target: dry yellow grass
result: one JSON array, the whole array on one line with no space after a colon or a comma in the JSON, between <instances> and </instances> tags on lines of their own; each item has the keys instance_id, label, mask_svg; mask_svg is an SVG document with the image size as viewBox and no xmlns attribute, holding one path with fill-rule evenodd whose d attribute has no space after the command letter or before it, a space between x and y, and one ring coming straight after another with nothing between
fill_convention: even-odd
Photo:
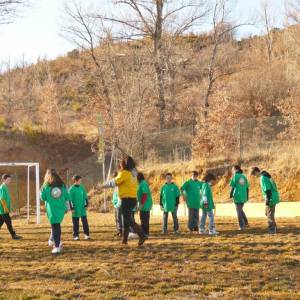
<instances>
[{"instance_id":1,"label":"dry yellow grass","mask_svg":"<svg viewBox=\"0 0 300 300\"><path fill-rule=\"evenodd\" d=\"M113 216L89 213L92 240L76 242L72 240L70 215L65 219L63 228L64 254L56 257L52 256L47 245L49 227L44 217L42 225L27 224L22 220L13 220L17 231L25 238L21 241L11 241L5 228L1 228L0 245L1 264L0 281L0 299L169 299L300 299L300 230L299 219L278 219L280 230L277 236L268 236L264 219L252 219L250 229L243 233L237 231L236 219L217 219L217 227L221 234L217 237L191 235L186 232L185 219L181 224L182 234L176 235L161 236L161 219L152 219L152 237L141 249L136 246L137 241L131 241L128 247L121 246L119 240L113 237L114 227Z\"/></svg>"}]
</instances>

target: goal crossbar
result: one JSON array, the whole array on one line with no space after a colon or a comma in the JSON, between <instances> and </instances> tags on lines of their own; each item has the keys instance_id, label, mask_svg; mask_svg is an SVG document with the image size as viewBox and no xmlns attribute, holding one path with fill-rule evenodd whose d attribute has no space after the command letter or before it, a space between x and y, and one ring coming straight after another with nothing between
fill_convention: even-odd
<instances>
[{"instance_id":1,"label":"goal crossbar","mask_svg":"<svg viewBox=\"0 0 300 300\"><path fill-rule=\"evenodd\" d=\"M35 168L35 172L36 192L36 223L40 225L40 167L39 163L35 162L0 162L0 167L27 167L27 219L29 222L30 214L30 171L33 166Z\"/></svg>"}]
</instances>

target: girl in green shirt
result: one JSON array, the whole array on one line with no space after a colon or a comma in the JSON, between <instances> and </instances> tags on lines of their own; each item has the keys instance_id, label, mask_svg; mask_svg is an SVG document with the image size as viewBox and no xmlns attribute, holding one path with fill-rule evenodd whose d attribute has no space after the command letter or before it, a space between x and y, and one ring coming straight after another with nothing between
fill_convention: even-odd
<instances>
[{"instance_id":1,"label":"girl in green shirt","mask_svg":"<svg viewBox=\"0 0 300 300\"><path fill-rule=\"evenodd\" d=\"M69 194L66 187L64 183L57 173L54 169L47 169L45 176L44 183L41 189L41 199L45 204L48 219L51 226L51 233L49 241L49 246L54 245L52 252L53 254L57 254L62 252L61 236L61 222L63 221L65 213L68 211L68 203L70 199Z\"/></svg>"},{"instance_id":2,"label":"girl in green shirt","mask_svg":"<svg viewBox=\"0 0 300 300\"><path fill-rule=\"evenodd\" d=\"M89 239L89 224L88 224L86 208L88 207L88 196L86 191L82 183L82 177L79 175L74 175L72 179L73 183L69 190L70 200L70 205L72 212L73 234L74 240L79 240L79 220L80 218L82 223L84 234L85 241Z\"/></svg>"}]
</instances>

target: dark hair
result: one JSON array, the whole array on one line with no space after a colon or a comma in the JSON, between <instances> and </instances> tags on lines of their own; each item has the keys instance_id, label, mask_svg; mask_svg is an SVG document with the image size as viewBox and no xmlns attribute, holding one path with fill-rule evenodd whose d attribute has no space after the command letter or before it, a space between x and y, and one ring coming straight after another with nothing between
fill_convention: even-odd
<instances>
[{"instance_id":1,"label":"dark hair","mask_svg":"<svg viewBox=\"0 0 300 300\"><path fill-rule=\"evenodd\" d=\"M242 171L241 167L238 165L234 165L233 167L235 170L236 171Z\"/></svg>"},{"instance_id":2,"label":"dark hair","mask_svg":"<svg viewBox=\"0 0 300 300\"><path fill-rule=\"evenodd\" d=\"M83 178L79 175L74 175L72 178L72 180L74 183L80 180L81 179Z\"/></svg>"},{"instance_id":3,"label":"dark hair","mask_svg":"<svg viewBox=\"0 0 300 300\"><path fill-rule=\"evenodd\" d=\"M46 173L45 174L44 181L44 185L48 184L52 187L61 187L65 186L65 185L63 181L58 174L55 169L47 169Z\"/></svg>"},{"instance_id":4,"label":"dark hair","mask_svg":"<svg viewBox=\"0 0 300 300\"><path fill-rule=\"evenodd\" d=\"M144 174L140 172L137 174L137 179L139 183L144 180L145 180Z\"/></svg>"},{"instance_id":5,"label":"dark hair","mask_svg":"<svg viewBox=\"0 0 300 300\"><path fill-rule=\"evenodd\" d=\"M11 178L13 177L9 174L3 174L2 177L3 182L4 181L9 178Z\"/></svg>"},{"instance_id":6,"label":"dark hair","mask_svg":"<svg viewBox=\"0 0 300 300\"><path fill-rule=\"evenodd\" d=\"M123 158L120 165L123 170L126 170L131 171L136 168L136 164L132 157L131 156L127 156Z\"/></svg>"},{"instance_id":7,"label":"dark hair","mask_svg":"<svg viewBox=\"0 0 300 300\"><path fill-rule=\"evenodd\" d=\"M251 175L254 175L255 173L259 173L262 171L257 167L252 167L251 170Z\"/></svg>"},{"instance_id":8,"label":"dark hair","mask_svg":"<svg viewBox=\"0 0 300 300\"><path fill-rule=\"evenodd\" d=\"M168 172L169 173L166 173L165 177L170 176L172 176L172 173Z\"/></svg>"},{"instance_id":9,"label":"dark hair","mask_svg":"<svg viewBox=\"0 0 300 300\"><path fill-rule=\"evenodd\" d=\"M199 173L197 171L193 171L192 174L195 176L199 176Z\"/></svg>"},{"instance_id":10,"label":"dark hair","mask_svg":"<svg viewBox=\"0 0 300 300\"><path fill-rule=\"evenodd\" d=\"M216 180L216 176L215 175L211 173L208 173L203 177L203 181L206 182L215 181Z\"/></svg>"}]
</instances>

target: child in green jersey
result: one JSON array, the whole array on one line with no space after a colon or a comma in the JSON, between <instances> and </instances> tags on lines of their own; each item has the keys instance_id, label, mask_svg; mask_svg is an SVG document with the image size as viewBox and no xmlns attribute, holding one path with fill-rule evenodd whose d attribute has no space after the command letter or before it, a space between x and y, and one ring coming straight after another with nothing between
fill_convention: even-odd
<instances>
[{"instance_id":1,"label":"child in green jersey","mask_svg":"<svg viewBox=\"0 0 300 300\"><path fill-rule=\"evenodd\" d=\"M215 183L216 179L216 178L213 174L209 173L203 178L203 182L201 193L201 197L200 206L202 210L202 215L200 225L199 234L204 234L205 232L205 227L207 216L209 217L209 234L212 235L217 235L218 233L215 228L214 213L213 211L215 207L213 199L213 196L211 186Z\"/></svg>"},{"instance_id":2,"label":"child in green jersey","mask_svg":"<svg viewBox=\"0 0 300 300\"><path fill-rule=\"evenodd\" d=\"M11 182L12 178L10 174L4 174L2 177L2 183L0 187L0 229L5 222L9 232L11 235L12 239L18 240L21 239L21 236L18 236L15 232L13 228L11 219L10 215L11 209L11 199L8 186Z\"/></svg>"},{"instance_id":3,"label":"child in green jersey","mask_svg":"<svg viewBox=\"0 0 300 300\"><path fill-rule=\"evenodd\" d=\"M79 219L81 218L84 233L84 237L87 241L89 238L89 227L87 217L86 209L88 206L88 198L87 193L82 183L82 177L79 175L74 175L72 179L73 185L69 189L70 201L70 205L72 212L73 232L73 236L74 240L79 240Z\"/></svg>"},{"instance_id":4,"label":"child in green jersey","mask_svg":"<svg viewBox=\"0 0 300 300\"><path fill-rule=\"evenodd\" d=\"M57 254L62 252L61 234L61 222L63 221L65 213L68 211L68 203L70 199L69 194L65 185L57 173L54 169L48 169L46 172L43 185L41 189L41 199L45 204L48 219L51 226L51 234L49 240L49 246L52 246L54 241L54 246L52 250L52 254Z\"/></svg>"},{"instance_id":5,"label":"child in green jersey","mask_svg":"<svg viewBox=\"0 0 300 300\"><path fill-rule=\"evenodd\" d=\"M198 231L199 224L199 220L200 198L200 193L202 186L202 182L197 179L199 175L197 171L193 171L192 174L191 179L190 179L183 184L181 188L181 191L185 200L187 204L188 210L188 227L190 231L190 232L197 231Z\"/></svg>"},{"instance_id":6,"label":"child in green jersey","mask_svg":"<svg viewBox=\"0 0 300 300\"><path fill-rule=\"evenodd\" d=\"M141 226L143 231L146 236L149 236L150 210L151 211L153 203L152 198L151 189L150 191L149 185L145 179L143 173L138 173L137 177L138 183L138 188L137 195L138 205L140 213Z\"/></svg>"},{"instance_id":7,"label":"child in green jersey","mask_svg":"<svg viewBox=\"0 0 300 300\"><path fill-rule=\"evenodd\" d=\"M179 203L180 193L178 186L173 182L173 178L171 173L167 173L166 176L166 182L162 187L160 193L160 206L164 213L163 216L163 234L167 233L168 222L168 218L169 212L171 212L173 220L174 228L174 234L178 233L179 229L179 225L177 216L177 212Z\"/></svg>"},{"instance_id":8,"label":"child in green jersey","mask_svg":"<svg viewBox=\"0 0 300 300\"><path fill-rule=\"evenodd\" d=\"M115 185L113 192L112 199L112 203L114 208L115 216L115 222L117 231L116 235L120 237L122 237L123 227L123 222L121 208L121 200L119 197L118 191L118 187L116 186ZM117 177L117 173L116 171L113 175L114 178Z\"/></svg>"},{"instance_id":9,"label":"child in green jersey","mask_svg":"<svg viewBox=\"0 0 300 300\"><path fill-rule=\"evenodd\" d=\"M276 183L275 182L269 173L265 171L261 171L258 167L253 167L251 173L251 175L258 177L260 177L260 183L261 189L266 206L266 212L265 212L268 219L268 223L269 231L270 234L276 234L277 230L277 227L275 219L275 211L276 205L280 202L280 198Z\"/></svg>"},{"instance_id":10,"label":"child in green jersey","mask_svg":"<svg viewBox=\"0 0 300 300\"><path fill-rule=\"evenodd\" d=\"M245 203L248 201L249 197L249 183L247 177L244 175L242 170L240 166L236 165L237 166L233 166L232 170L233 176L230 182L231 190L230 197L234 201L236 208L239 225L239 230L244 230L245 227L249 227L248 220L245 213L243 209Z\"/></svg>"}]
</instances>

